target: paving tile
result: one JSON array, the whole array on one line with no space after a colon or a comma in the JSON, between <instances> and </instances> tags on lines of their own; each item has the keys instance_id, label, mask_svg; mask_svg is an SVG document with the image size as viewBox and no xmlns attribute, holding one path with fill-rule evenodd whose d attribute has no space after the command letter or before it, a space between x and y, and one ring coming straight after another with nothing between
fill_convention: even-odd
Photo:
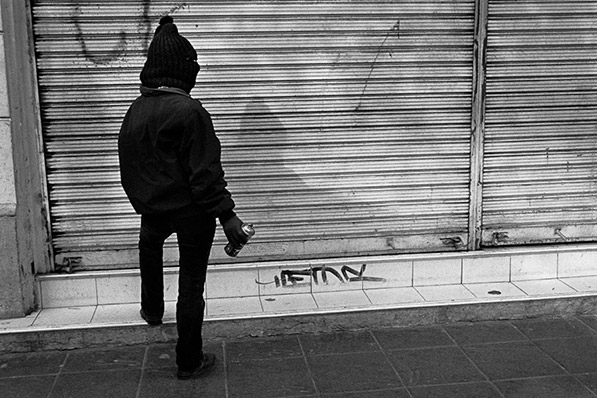
<instances>
[{"instance_id":1,"label":"paving tile","mask_svg":"<svg viewBox=\"0 0 597 398\"><path fill-rule=\"evenodd\" d=\"M321 394L320 397L327 398L412 398L404 387L399 389L379 390L372 391L348 392L328 394Z\"/></svg>"},{"instance_id":2,"label":"paving tile","mask_svg":"<svg viewBox=\"0 0 597 398\"><path fill-rule=\"evenodd\" d=\"M179 381L175 376L176 370L175 366L170 369L163 369L159 370L151 369L145 371L141 383L139 397L148 398L158 398L169 397L186 398L197 397L226 398L225 375L224 363L217 362L212 370L198 378L183 381Z\"/></svg>"},{"instance_id":3,"label":"paving tile","mask_svg":"<svg viewBox=\"0 0 597 398\"><path fill-rule=\"evenodd\" d=\"M572 319L568 320L561 318L554 319L543 319L537 320L533 319L525 320L515 320L511 323L523 333L531 339L569 338L593 335L591 329L578 320Z\"/></svg>"},{"instance_id":4,"label":"paving tile","mask_svg":"<svg viewBox=\"0 0 597 398\"><path fill-rule=\"evenodd\" d=\"M587 276L583 277L579 277L561 278L560 280L577 291L580 292L597 292L597 276Z\"/></svg>"},{"instance_id":5,"label":"paving tile","mask_svg":"<svg viewBox=\"0 0 597 398\"><path fill-rule=\"evenodd\" d=\"M422 327L418 328L410 328L380 329L372 331L375 337L376 337L383 349L387 350L421 348L454 345L448 334L439 327Z\"/></svg>"},{"instance_id":6,"label":"paving tile","mask_svg":"<svg viewBox=\"0 0 597 398\"><path fill-rule=\"evenodd\" d=\"M40 311L36 311L24 317L16 318L4 319L0 319L0 331L12 331L26 328L32 326L36 318Z\"/></svg>"},{"instance_id":7,"label":"paving tile","mask_svg":"<svg viewBox=\"0 0 597 398\"><path fill-rule=\"evenodd\" d=\"M168 322L175 321L176 317L176 301L165 301L165 311L163 317L163 322Z\"/></svg>"},{"instance_id":8,"label":"paving tile","mask_svg":"<svg viewBox=\"0 0 597 398\"><path fill-rule=\"evenodd\" d=\"M576 374L575 377L584 385L596 394L597 394L597 372L595 373Z\"/></svg>"},{"instance_id":9,"label":"paving tile","mask_svg":"<svg viewBox=\"0 0 597 398\"><path fill-rule=\"evenodd\" d=\"M208 317L213 317L244 314L255 314L263 312L263 311L259 297L252 296L250 297L238 297L232 298L208 299L206 305L206 313Z\"/></svg>"},{"instance_id":10,"label":"paving tile","mask_svg":"<svg viewBox=\"0 0 597 398\"><path fill-rule=\"evenodd\" d=\"M7 379L0 378L0 390L3 397L12 398L47 398L49 393L52 389L56 376L35 376L33 377L5 378Z\"/></svg>"},{"instance_id":11,"label":"paving tile","mask_svg":"<svg viewBox=\"0 0 597 398\"><path fill-rule=\"evenodd\" d=\"M530 342L528 341L522 341L520 342L511 342L476 345L470 345L462 346L462 348L472 361L492 380L541 376L561 374L565 372L554 361ZM533 363L533 367L528 365Z\"/></svg>"},{"instance_id":12,"label":"paving tile","mask_svg":"<svg viewBox=\"0 0 597 398\"><path fill-rule=\"evenodd\" d=\"M307 396L315 395L316 392L306 364L303 357L298 358L281 358L228 363L227 369L228 379L228 393L230 398L273 398Z\"/></svg>"},{"instance_id":13,"label":"paving tile","mask_svg":"<svg viewBox=\"0 0 597 398\"><path fill-rule=\"evenodd\" d=\"M331 354L350 353L376 351L380 350L377 343L369 331L362 331L360 332L342 332L319 334L313 334L301 335L299 339L306 355Z\"/></svg>"},{"instance_id":14,"label":"paving tile","mask_svg":"<svg viewBox=\"0 0 597 398\"><path fill-rule=\"evenodd\" d=\"M166 343L162 344L155 344L148 346L144 366L145 369L153 369L160 370L169 369L174 373L176 369L176 362L175 343ZM224 358L222 344L218 343L208 343L203 346L204 352L212 353L216 355L216 363L223 361Z\"/></svg>"},{"instance_id":15,"label":"paving tile","mask_svg":"<svg viewBox=\"0 0 597 398\"><path fill-rule=\"evenodd\" d=\"M459 383L485 380L484 376L479 372L466 356L462 353L458 347L435 347L422 349L392 351L388 355L406 386L419 386L441 384Z\"/></svg>"},{"instance_id":16,"label":"paving tile","mask_svg":"<svg viewBox=\"0 0 597 398\"><path fill-rule=\"evenodd\" d=\"M90 323L96 308L95 306L86 306L82 307L49 308L47 308L42 310L36 319L33 325L37 327L54 326L60 326L81 325Z\"/></svg>"},{"instance_id":17,"label":"paving tile","mask_svg":"<svg viewBox=\"0 0 597 398\"><path fill-rule=\"evenodd\" d=\"M320 309L341 308L349 308L369 306L372 305L366 294L361 290L352 290L348 291L343 291L312 293L317 305Z\"/></svg>"},{"instance_id":18,"label":"paving tile","mask_svg":"<svg viewBox=\"0 0 597 398\"><path fill-rule=\"evenodd\" d=\"M497 321L491 321L489 322L479 322L464 324L450 325L443 327L458 344L472 344L489 343L526 340L526 337L517 329L509 323Z\"/></svg>"},{"instance_id":19,"label":"paving tile","mask_svg":"<svg viewBox=\"0 0 597 398\"><path fill-rule=\"evenodd\" d=\"M580 316L577 318L587 325L594 331L597 332L597 315L591 316L587 316Z\"/></svg>"},{"instance_id":20,"label":"paving tile","mask_svg":"<svg viewBox=\"0 0 597 398\"><path fill-rule=\"evenodd\" d=\"M390 364L381 352L366 352L361 353L309 356L308 361L316 386L320 393L347 392L387 389L402 387L402 383Z\"/></svg>"},{"instance_id":21,"label":"paving tile","mask_svg":"<svg viewBox=\"0 0 597 398\"><path fill-rule=\"evenodd\" d=\"M100 371L65 374L64 373L59 376L49 398L83 397L88 398L113 398L117 396L120 398L134 398L136 397L141 374L141 369L120 369L118 370Z\"/></svg>"},{"instance_id":22,"label":"paving tile","mask_svg":"<svg viewBox=\"0 0 597 398\"><path fill-rule=\"evenodd\" d=\"M417 290L411 287L399 287L395 288L371 289L363 290L373 305L397 305L410 303L423 302L424 300Z\"/></svg>"},{"instance_id":23,"label":"paving tile","mask_svg":"<svg viewBox=\"0 0 597 398\"><path fill-rule=\"evenodd\" d=\"M113 347L102 349L88 349L80 350L70 353L66 361L63 371L65 373L71 373L101 370L109 370L139 368L142 366L146 350L146 346L133 346L129 347Z\"/></svg>"},{"instance_id":24,"label":"paving tile","mask_svg":"<svg viewBox=\"0 0 597 398\"><path fill-rule=\"evenodd\" d=\"M281 313L309 311L318 310L318 308L313 296L309 293L305 294L292 294L282 295L262 296L261 301L264 312Z\"/></svg>"},{"instance_id":25,"label":"paving tile","mask_svg":"<svg viewBox=\"0 0 597 398\"><path fill-rule=\"evenodd\" d=\"M19 376L54 374L59 373L65 361L67 354L64 352L31 352L33 353L13 354L9 354L0 356L0 378Z\"/></svg>"},{"instance_id":26,"label":"paving tile","mask_svg":"<svg viewBox=\"0 0 597 398\"><path fill-rule=\"evenodd\" d=\"M574 373L597 372L597 335L590 337L582 337L571 339L543 340L537 340L536 343L541 349L565 368L569 373Z\"/></svg>"},{"instance_id":27,"label":"paving tile","mask_svg":"<svg viewBox=\"0 0 597 398\"><path fill-rule=\"evenodd\" d=\"M102 305L98 305L91 321L92 324L113 324L134 323L143 322L139 314L140 306L139 302L134 304L122 304Z\"/></svg>"},{"instance_id":28,"label":"paving tile","mask_svg":"<svg viewBox=\"0 0 597 398\"><path fill-rule=\"evenodd\" d=\"M471 383L467 383L444 385L421 387L413 387L409 388L410 393L413 398L500 398L502 397L498 391L490 383L484 382L473 382Z\"/></svg>"},{"instance_id":29,"label":"paving tile","mask_svg":"<svg viewBox=\"0 0 597 398\"><path fill-rule=\"evenodd\" d=\"M417 286L416 289L422 295L426 301L435 302L463 301L476 299L473 293L466 289L463 285L457 284L453 285L429 286Z\"/></svg>"},{"instance_id":30,"label":"paving tile","mask_svg":"<svg viewBox=\"0 0 597 398\"><path fill-rule=\"evenodd\" d=\"M543 280L531 280L517 281L513 282L516 286L529 295L543 296L552 295L563 295L576 293L576 291L568 285L557 279L545 279Z\"/></svg>"},{"instance_id":31,"label":"paving tile","mask_svg":"<svg viewBox=\"0 0 597 398\"><path fill-rule=\"evenodd\" d=\"M594 396L574 378L570 376L558 376L556 377L528 378L524 379L499 381L495 383L506 398L517 398L521 397L528 398L594 398Z\"/></svg>"},{"instance_id":32,"label":"paving tile","mask_svg":"<svg viewBox=\"0 0 597 398\"><path fill-rule=\"evenodd\" d=\"M505 298L518 297L525 297L526 293L513 284L508 282L494 282L488 283L465 284L464 286L478 298L500 300Z\"/></svg>"},{"instance_id":33,"label":"paving tile","mask_svg":"<svg viewBox=\"0 0 597 398\"><path fill-rule=\"evenodd\" d=\"M285 336L278 337L228 342L225 344L226 357L229 362L234 362L261 359L284 358L297 357L302 356L302 351L297 336Z\"/></svg>"},{"instance_id":34,"label":"paving tile","mask_svg":"<svg viewBox=\"0 0 597 398\"><path fill-rule=\"evenodd\" d=\"M176 362L175 343L167 343L163 344L154 344L149 346L147 350L144 367L146 369L166 369L175 368Z\"/></svg>"}]
</instances>

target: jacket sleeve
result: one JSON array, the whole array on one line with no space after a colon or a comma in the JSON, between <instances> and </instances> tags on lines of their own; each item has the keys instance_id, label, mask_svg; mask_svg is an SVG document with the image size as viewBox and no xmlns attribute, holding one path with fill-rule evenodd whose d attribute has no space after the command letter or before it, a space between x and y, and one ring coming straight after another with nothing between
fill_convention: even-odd
<instances>
[{"instance_id":1,"label":"jacket sleeve","mask_svg":"<svg viewBox=\"0 0 597 398\"><path fill-rule=\"evenodd\" d=\"M210 114L196 101L185 121L185 129L180 149L182 166L186 168L192 195L193 201L199 205L209 214L224 221L234 215L233 209L235 205L230 193L226 188L227 184L224 178L224 173L221 163L221 147L220 142L215 133Z\"/></svg>"}]
</instances>

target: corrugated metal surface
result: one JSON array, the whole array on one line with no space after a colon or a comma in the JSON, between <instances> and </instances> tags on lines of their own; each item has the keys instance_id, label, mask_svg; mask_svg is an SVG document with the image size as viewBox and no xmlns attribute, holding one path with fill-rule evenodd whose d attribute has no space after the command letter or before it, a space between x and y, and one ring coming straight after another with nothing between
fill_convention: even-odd
<instances>
[{"instance_id":1,"label":"corrugated metal surface","mask_svg":"<svg viewBox=\"0 0 597 398\"><path fill-rule=\"evenodd\" d=\"M597 1L495 1L489 0L487 74L487 100L483 197L483 245L579 241L597 240Z\"/></svg>"},{"instance_id":2,"label":"corrugated metal surface","mask_svg":"<svg viewBox=\"0 0 597 398\"><path fill-rule=\"evenodd\" d=\"M54 238L58 263L66 256L82 256L85 268L124 266L135 261L138 221L119 185L116 145L119 124L130 102L138 95L138 75L159 16L170 12L181 31L197 48L202 69L193 93L211 113L223 147L224 169L241 218L254 223L258 233L243 253L242 259L306 258L368 253L465 249L467 240L471 103L472 47L475 1L469 0L446 1L187 1L179 5L166 1L35 1L33 10ZM223 254L224 235L219 230L212 258L214 262L228 261Z\"/></svg>"}]
</instances>

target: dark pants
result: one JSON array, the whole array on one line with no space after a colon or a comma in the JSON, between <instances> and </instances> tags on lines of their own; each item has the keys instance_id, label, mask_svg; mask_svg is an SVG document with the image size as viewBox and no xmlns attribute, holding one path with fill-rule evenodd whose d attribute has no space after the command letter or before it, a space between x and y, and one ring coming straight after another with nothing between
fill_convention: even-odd
<instances>
[{"instance_id":1,"label":"dark pants","mask_svg":"<svg viewBox=\"0 0 597 398\"><path fill-rule=\"evenodd\" d=\"M147 316L161 319L164 312L163 259L163 243L171 234L176 233L179 247L179 268L178 299L176 309L178 340L176 347L176 362L180 370L192 370L200 364L203 357L202 346L202 327L205 305L203 295L208 261L216 226L215 219L206 215L202 215L180 218L170 215L142 215L139 250L142 287L141 298L141 307Z\"/></svg>"}]
</instances>

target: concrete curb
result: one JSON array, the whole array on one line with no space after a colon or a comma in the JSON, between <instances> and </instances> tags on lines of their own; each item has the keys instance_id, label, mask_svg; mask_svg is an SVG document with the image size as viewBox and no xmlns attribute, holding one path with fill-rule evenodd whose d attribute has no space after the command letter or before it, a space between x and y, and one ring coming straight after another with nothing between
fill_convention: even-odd
<instances>
[{"instance_id":1,"label":"concrete curb","mask_svg":"<svg viewBox=\"0 0 597 398\"><path fill-rule=\"evenodd\" d=\"M206 342L228 339L240 339L253 337L331 332L342 330L375 329L395 327L411 327L498 320L509 320L531 318L570 317L580 315L597 315L597 295L589 296L542 298L522 300L474 303L454 303L412 307L350 310L322 313L308 313L221 319L207 319L204 324L204 338ZM138 323L111 325L75 325L67 327L18 331L0 334L0 353L42 351L174 342L177 335L175 323L170 322L156 327L152 327Z\"/></svg>"}]
</instances>

